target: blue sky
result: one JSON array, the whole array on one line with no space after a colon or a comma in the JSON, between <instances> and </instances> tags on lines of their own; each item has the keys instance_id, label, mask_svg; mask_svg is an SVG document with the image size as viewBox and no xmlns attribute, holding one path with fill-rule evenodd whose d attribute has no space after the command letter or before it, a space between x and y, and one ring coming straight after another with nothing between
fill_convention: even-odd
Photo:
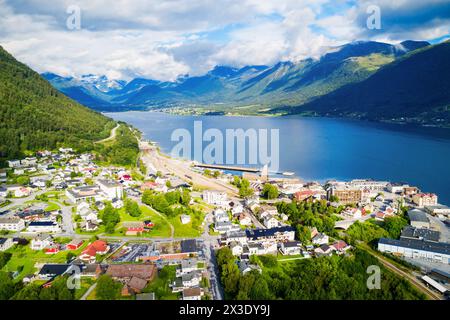
<instances>
[{"instance_id":1,"label":"blue sky","mask_svg":"<svg viewBox=\"0 0 450 320\"><path fill-rule=\"evenodd\" d=\"M450 0L378 0L368 1L333 0L157 0L57 0L0 0L0 44L22 61L40 72L48 71L67 76L79 76L83 74L103 74L111 78L128 80L135 77L141 77L172 81L182 74L200 75L206 72L216 65L242 66L247 65L269 65L286 60L296 61L311 57L317 58L334 47L356 40L371 40L395 43L408 39L417 40L427 40L434 43L448 39L450 31ZM371 5L379 7L381 30L367 29L367 8ZM69 16L67 9L72 5L79 7L81 28L77 30L68 30L66 23Z\"/></svg>"}]
</instances>

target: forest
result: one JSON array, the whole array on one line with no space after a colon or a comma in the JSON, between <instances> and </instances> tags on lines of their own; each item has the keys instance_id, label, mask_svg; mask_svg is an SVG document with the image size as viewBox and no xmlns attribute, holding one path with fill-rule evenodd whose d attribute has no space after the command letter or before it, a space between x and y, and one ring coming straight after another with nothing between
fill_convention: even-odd
<instances>
[{"instance_id":1,"label":"forest","mask_svg":"<svg viewBox=\"0 0 450 320\"><path fill-rule=\"evenodd\" d=\"M276 299L291 300L406 300L426 299L424 295L416 290L405 280L392 273L379 264L377 259L365 251L356 248L352 256L338 256L324 257L283 262L277 260L276 256L251 256L251 262L259 264L262 268L262 275L254 270L243 275L239 270L236 259L227 246L217 251L217 260L225 293L227 299L250 300L272 300ZM378 266L381 271L381 284L380 289L368 289L367 281L370 274L366 272L370 265Z\"/></svg>"},{"instance_id":2,"label":"forest","mask_svg":"<svg viewBox=\"0 0 450 320\"><path fill-rule=\"evenodd\" d=\"M40 149L48 149L52 150L61 146L69 146L80 152L94 149L94 141L107 137L110 131L115 125L114 121L73 101L55 89L37 73L15 59L0 46L0 165L4 165L5 159L20 158L30 151L36 151Z\"/></svg>"}]
</instances>

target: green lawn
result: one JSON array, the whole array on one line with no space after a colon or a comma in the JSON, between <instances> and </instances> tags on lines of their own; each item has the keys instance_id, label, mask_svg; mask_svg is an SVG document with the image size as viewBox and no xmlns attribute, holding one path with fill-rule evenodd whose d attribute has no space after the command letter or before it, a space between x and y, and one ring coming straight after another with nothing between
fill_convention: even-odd
<instances>
[{"instance_id":1,"label":"green lawn","mask_svg":"<svg viewBox=\"0 0 450 320\"><path fill-rule=\"evenodd\" d=\"M177 266L165 266L158 274L152 282L147 285L147 287L142 291L146 293L154 292L157 300L178 300L179 296L179 293L172 293L171 289L168 284L172 283L176 278L176 270Z\"/></svg>"},{"instance_id":2,"label":"green lawn","mask_svg":"<svg viewBox=\"0 0 450 320\"><path fill-rule=\"evenodd\" d=\"M88 245L86 241L78 250L70 251L62 251L56 254L50 255L46 254L44 251L40 251L32 250L29 245L23 246L16 245L6 251L7 252L12 253L12 257L6 265L2 270L8 272L14 272L22 268L22 270L19 275L16 279L18 281L22 279L26 275L34 273L37 269L35 268L35 264L38 263L42 264L49 263L66 263L66 257L68 252L72 252L78 256L84 248Z\"/></svg>"},{"instance_id":3,"label":"green lawn","mask_svg":"<svg viewBox=\"0 0 450 320\"><path fill-rule=\"evenodd\" d=\"M87 291L95 282L94 278L88 277L84 277L80 279L81 283L80 289L75 289L75 300L80 300L81 298Z\"/></svg>"},{"instance_id":4,"label":"green lawn","mask_svg":"<svg viewBox=\"0 0 450 320\"><path fill-rule=\"evenodd\" d=\"M168 218L168 219L173 226L175 230L174 235L176 237L197 237L201 235L203 231L202 223L204 218L204 214L196 213L198 214L191 214L191 221L186 224L182 224L179 215L174 217Z\"/></svg>"},{"instance_id":5,"label":"green lawn","mask_svg":"<svg viewBox=\"0 0 450 320\"><path fill-rule=\"evenodd\" d=\"M163 238L170 237L171 232L170 225L160 216L152 209L146 206L140 206L142 212L141 216L137 217L133 217L127 214L124 208L122 208L119 210L121 221L116 229L120 229L123 223L129 221L140 221L151 220L155 225L150 232L147 232L142 235L144 237L161 237ZM123 233L119 231L118 234L123 236Z\"/></svg>"}]
</instances>

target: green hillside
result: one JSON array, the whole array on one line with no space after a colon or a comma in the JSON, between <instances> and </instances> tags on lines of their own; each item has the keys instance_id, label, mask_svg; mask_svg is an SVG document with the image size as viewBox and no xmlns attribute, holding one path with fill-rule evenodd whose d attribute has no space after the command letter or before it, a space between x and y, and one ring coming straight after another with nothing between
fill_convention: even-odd
<instances>
[{"instance_id":1,"label":"green hillside","mask_svg":"<svg viewBox=\"0 0 450 320\"><path fill-rule=\"evenodd\" d=\"M73 101L55 89L37 73L25 65L19 62L0 46L0 164L6 159L19 157L28 151L34 151L40 149L53 149L60 146L70 146L81 151L94 148L93 141L107 137L111 129L116 125L114 121Z\"/></svg>"},{"instance_id":2,"label":"green hillside","mask_svg":"<svg viewBox=\"0 0 450 320\"><path fill-rule=\"evenodd\" d=\"M285 108L289 113L312 112L322 115L353 116L374 120L394 120L424 123L445 124L450 124L450 40L443 43L414 51L395 61L382 67L367 79L357 83L350 84L310 102L295 108Z\"/></svg>"}]
</instances>

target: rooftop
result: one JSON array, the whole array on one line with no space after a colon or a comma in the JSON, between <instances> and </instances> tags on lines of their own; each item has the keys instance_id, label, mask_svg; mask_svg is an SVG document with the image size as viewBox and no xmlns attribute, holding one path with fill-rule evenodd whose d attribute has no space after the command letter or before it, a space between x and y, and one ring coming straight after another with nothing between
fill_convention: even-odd
<instances>
[{"instance_id":1,"label":"rooftop","mask_svg":"<svg viewBox=\"0 0 450 320\"><path fill-rule=\"evenodd\" d=\"M436 253L450 255L450 244L446 243L438 242L431 242L413 239L402 239L398 240L386 238L382 238L379 240L379 244L382 244L396 246L406 248L414 249Z\"/></svg>"}]
</instances>

